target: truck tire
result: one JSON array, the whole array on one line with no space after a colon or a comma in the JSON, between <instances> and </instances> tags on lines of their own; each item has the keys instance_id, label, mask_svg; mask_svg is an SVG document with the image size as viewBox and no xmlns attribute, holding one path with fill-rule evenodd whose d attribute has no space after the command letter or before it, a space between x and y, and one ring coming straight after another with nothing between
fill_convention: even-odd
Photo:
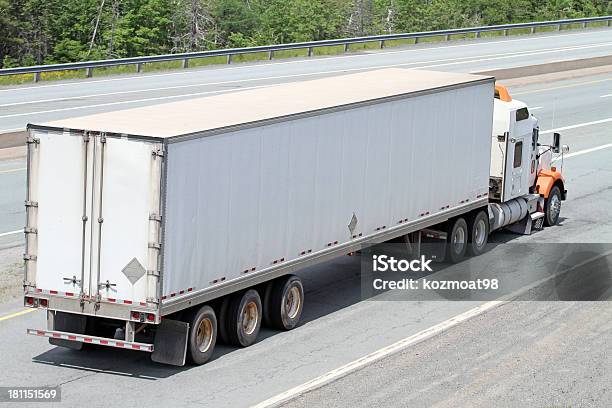
<instances>
[{"instance_id":1,"label":"truck tire","mask_svg":"<svg viewBox=\"0 0 612 408\"><path fill-rule=\"evenodd\" d=\"M224 296L218 304L217 308L218 326L218 339L224 343L229 343L228 331L227 327L228 323L228 310L231 296Z\"/></svg>"},{"instance_id":2,"label":"truck tire","mask_svg":"<svg viewBox=\"0 0 612 408\"><path fill-rule=\"evenodd\" d=\"M271 298L271 294L274 288L274 283L275 285L276 280L271 280L263 285L259 292L262 297L263 316L262 325L269 327L273 327L273 323L272 323L270 315L270 310L273 308L270 306Z\"/></svg>"},{"instance_id":3,"label":"truck tire","mask_svg":"<svg viewBox=\"0 0 612 408\"><path fill-rule=\"evenodd\" d=\"M212 356L215 347L217 336L217 320L213 308L207 305L204 305L193 313L189 322L190 326L189 331L187 355L190 362L199 365L206 363Z\"/></svg>"},{"instance_id":4,"label":"truck tire","mask_svg":"<svg viewBox=\"0 0 612 408\"><path fill-rule=\"evenodd\" d=\"M281 330L290 330L296 327L300 320L304 303L304 289L300 278L294 275L290 275L280 278L274 281L266 305L269 326Z\"/></svg>"},{"instance_id":5,"label":"truck tire","mask_svg":"<svg viewBox=\"0 0 612 408\"><path fill-rule=\"evenodd\" d=\"M452 263L460 262L465 256L468 244L468 227L466 221L460 217L450 224L447 240L447 259Z\"/></svg>"},{"instance_id":6,"label":"truck tire","mask_svg":"<svg viewBox=\"0 0 612 408\"><path fill-rule=\"evenodd\" d=\"M467 253L472 256L478 256L485 252L487 242L490 229L488 216L485 211L479 211L469 219L468 223L469 233L469 241L467 249Z\"/></svg>"},{"instance_id":7,"label":"truck tire","mask_svg":"<svg viewBox=\"0 0 612 408\"><path fill-rule=\"evenodd\" d=\"M550 192L548 197L545 202L545 213L544 222L545 226L557 225L561 209L561 192L558 186L553 186Z\"/></svg>"},{"instance_id":8,"label":"truck tire","mask_svg":"<svg viewBox=\"0 0 612 408\"><path fill-rule=\"evenodd\" d=\"M244 292L240 292L233 295L229 303L227 315L227 331L228 343L236 346L247 347L255 343L260 330L262 318L262 306L260 297L257 291L252 288Z\"/></svg>"}]
</instances>

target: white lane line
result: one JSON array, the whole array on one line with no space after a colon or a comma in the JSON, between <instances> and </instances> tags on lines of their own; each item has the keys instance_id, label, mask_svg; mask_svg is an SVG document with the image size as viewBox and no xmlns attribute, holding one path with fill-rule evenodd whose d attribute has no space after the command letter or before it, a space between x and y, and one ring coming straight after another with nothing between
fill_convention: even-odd
<instances>
[{"instance_id":1,"label":"white lane line","mask_svg":"<svg viewBox=\"0 0 612 408\"><path fill-rule=\"evenodd\" d=\"M606 47L610 45L610 43L604 43L596 45L562 48L556 49L542 50L534 52L526 52L519 55L514 55L504 56L492 58L483 58L477 59L470 61L463 61L451 63L426 65L424 66L419 66L418 69L427 68L456 65L468 63L473 62L477 62L492 61L501 60L518 57L530 56L555 53L567 51L580 50L586 48L593 48Z\"/></svg>"},{"instance_id":2,"label":"white lane line","mask_svg":"<svg viewBox=\"0 0 612 408\"><path fill-rule=\"evenodd\" d=\"M608 144L602 145L596 147L590 148L575 152L563 155L563 158L566 159L598 151L606 149L612 148L612 143ZM556 158L555 157L554 161L562 160L560 156Z\"/></svg>"},{"instance_id":3,"label":"white lane line","mask_svg":"<svg viewBox=\"0 0 612 408\"><path fill-rule=\"evenodd\" d=\"M529 107L529 111L534 111L539 110L543 108L542 106L537 106L535 107Z\"/></svg>"},{"instance_id":4,"label":"white lane line","mask_svg":"<svg viewBox=\"0 0 612 408\"><path fill-rule=\"evenodd\" d=\"M15 117L49 113L58 112L86 109L90 108L111 106L144 102L165 100L198 96L220 93L224 93L232 91L231 89L226 89L222 90L201 92L169 96L142 99L98 104L65 108L61 108L42 111L35 112L23 113L0 116L0 118ZM235 90L246 90L274 86L276 85L261 85L257 86L240 88L236 88Z\"/></svg>"},{"instance_id":5,"label":"white lane line","mask_svg":"<svg viewBox=\"0 0 612 408\"><path fill-rule=\"evenodd\" d=\"M19 230L9 232L1 233L0 232L0 237L10 236L13 235L22 234L24 233L23 229Z\"/></svg>"},{"instance_id":6,"label":"white lane line","mask_svg":"<svg viewBox=\"0 0 612 408\"><path fill-rule=\"evenodd\" d=\"M35 100L1 104L0 107L18 106L32 104L75 100L88 98L157 91L180 89L205 86L223 85L259 81L304 77L335 73L346 72L352 70L367 70L371 67L365 67L359 68L325 71L321 71L305 73L254 78L200 83L196 84L149 88L135 90L121 91L66 97ZM487 58L498 59L495 57L509 57L533 55L533 51L514 51L516 52L488 54L477 56L450 58L436 60L406 63L398 64L402 66L414 66L423 64L442 63L452 61L453 65L459 61L478 62L482 59L474 60L474 58ZM538 50L537 53L559 52L587 48L595 48L612 45L612 42L608 42L594 45L557 47L548 49ZM373 68L395 66L397 65L384 65Z\"/></svg>"},{"instance_id":7,"label":"white lane line","mask_svg":"<svg viewBox=\"0 0 612 408\"><path fill-rule=\"evenodd\" d=\"M600 98L603 98L612 97L612 94L608 94L604 95L601 95Z\"/></svg>"},{"instance_id":8,"label":"white lane line","mask_svg":"<svg viewBox=\"0 0 612 408\"><path fill-rule=\"evenodd\" d=\"M270 62L263 64L253 64L212 69L210 71L249 69L259 66L268 66L294 64L314 63L318 63L322 60L330 60L354 58L360 58L393 54L423 52L447 49L470 47L474 47L491 44L520 42L527 41L534 41L552 38L559 38L573 36L592 35L594 32L584 32L580 33L560 34L546 36L482 42L467 44L463 44L404 50L377 52L365 54L353 54L329 57L322 56L321 58L309 59L290 61ZM200 73L202 71L186 71L182 72L175 72L124 77L95 80L90 80L57 84L31 86L27 87L19 87L4 89L0 89L0 93L4 92L42 89L43 88L73 86L80 86L98 83L130 80L144 79L177 75L190 75ZM427 61L422 62L427 64Z\"/></svg>"},{"instance_id":9,"label":"white lane line","mask_svg":"<svg viewBox=\"0 0 612 408\"><path fill-rule=\"evenodd\" d=\"M233 90L225 90L209 91L188 94L148 98L99 104L78 106L66 108L61 108L41 111L12 114L0 116L0 118L6 118L26 116L91 108L98 107L112 106L126 104L163 100L228 92ZM452 62L415 67L419 69L455 65L486 61L499 60L511 58L545 54L587 48L595 48L607 46L611 46L612 42L603 44L586 46L553 49L542 51L523 53L495 54L502 55L488 58L470 59L463 61L457 61L454 58ZM376 68L401 67L413 65L421 63L400 63L356 68L314 72L312 73L296 74L285 77L312 76L324 74L341 73L368 70ZM245 90L269 86L274 86L279 84L257 86L240 88L234 90ZM243 82L249 80L239 80L237 81L228 81L224 83ZM284 77L268 77L268 79L276 79Z\"/></svg>"},{"instance_id":10,"label":"white lane line","mask_svg":"<svg viewBox=\"0 0 612 408\"><path fill-rule=\"evenodd\" d=\"M18 128L16 129L3 129L5 130L0 129L0 137L4 134L8 133L21 132L26 130L22 128Z\"/></svg>"},{"instance_id":11,"label":"white lane line","mask_svg":"<svg viewBox=\"0 0 612 408\"><path fill-rule=\"evenodd\" d=\"M612 122L612 118L606 118L604 119L582 123L548 130L540 132L540 134L549 134L554 132L558 132L568 130L595 125Z\"/></svg>"},{"instance_id":12,"label":"white lane line","mask_svg":"<svg viewBox=\"0 0 612 408\"><path fill-rule=\"evenodd\" d=\"M252 406L251 408L263 408L278 405L306 392L320 387L332 381L340 378L369 364L390 355L400 351L410 346L440 333L450 328L471 318L479 315L501 304L501 301L492 301L467 311L443 322L415 334L390 345L324 374L298 386L288 390L271 398Z\"/></svg>"},{"instance_id":13,"label":"white lane line","mask_svg":"<svg viewBox=\"0 0 612 408\"><path fill-rule=\"evenodd\" d=\"M24 171L27 169L25 168L13 168L15 169L0 170L0 174L12 173L17 172Z\"/></svg>"},{"instance_id":14,"label":"white lane line","mask_svg":"<svg viewBox=\"0 0 612 408\"><path fill-rule=\"evenodd\" d=\"M523 287L510 294L503 296L497 300L487 302L433 326L365 356L326 373L309 381L288 390L250 407L252 408L265 408L275 406L341 378L363 367L409 347L443 332L459 324L484 313L513 299L549 281L594 261L612 255L612 249L567 268Z\"/></svg>"}]
</instances>

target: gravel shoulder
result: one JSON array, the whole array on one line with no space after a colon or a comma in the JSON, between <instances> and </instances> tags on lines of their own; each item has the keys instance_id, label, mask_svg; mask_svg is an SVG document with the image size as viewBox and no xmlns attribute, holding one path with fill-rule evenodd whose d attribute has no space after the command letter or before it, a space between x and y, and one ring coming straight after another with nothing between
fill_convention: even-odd
<instances>
[{"instance_id":1,"label":"gravel shoulder","mask_svg":"<svg viewBox=\"0 0 612 408\"><path fill-rule=\"evenodd\" d=\"M8 248L0 249L0 303L4 303L15 299L22 294L23 270L23 263L22 259L23 253L23 246L15 246Z\"/></svg>"}]
</instances>

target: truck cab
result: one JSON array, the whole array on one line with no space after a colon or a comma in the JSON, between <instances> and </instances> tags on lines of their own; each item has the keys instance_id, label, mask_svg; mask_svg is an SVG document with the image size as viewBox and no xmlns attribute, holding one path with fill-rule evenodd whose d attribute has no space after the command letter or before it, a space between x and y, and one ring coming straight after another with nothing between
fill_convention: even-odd
<instances>
[{"instance_id":1,"label":"truck cab","mask_svg":"<svg viewBox=\"0 0 612 408\"><path fill-rule=\"evenodd\" d=\"M560 208L560 201L566 198L563 175L553 165L552 153L564 153L569 148L560 146L560 134L554 134L554 141L552 145L541 144L539 140L539 127L538 120L531 113L525 103L512 98L504 86L497 84L495 90L491 151L490 182L489 195L494 203L502 204L507 203L516 211L518 205L521 215L525 212L532 215L532 222L541 219L547 225L557 224ZM503 220L496 225L504 224ZM541 222L536 223L539 227Z\"/></svg>"}]
</instances>

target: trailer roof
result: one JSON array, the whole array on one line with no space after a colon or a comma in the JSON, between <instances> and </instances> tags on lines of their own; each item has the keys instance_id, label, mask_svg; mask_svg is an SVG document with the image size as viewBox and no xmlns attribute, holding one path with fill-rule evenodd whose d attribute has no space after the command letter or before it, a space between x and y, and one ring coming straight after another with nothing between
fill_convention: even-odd
<instances>
[{"instance_id":1,"label":"trailer roof","mask_svg":"<svg viewBox=\"0 0 612 408\"><path fill-rule=\"evenodd\" d=\"M397 96L434 90L494 78L480 75L391 68L304 81L259 87L203 97L66 119L46 123L40 126L78 130L84 130L164 138L196 133L317 111Z\"/></svg>"}]
</instances>

